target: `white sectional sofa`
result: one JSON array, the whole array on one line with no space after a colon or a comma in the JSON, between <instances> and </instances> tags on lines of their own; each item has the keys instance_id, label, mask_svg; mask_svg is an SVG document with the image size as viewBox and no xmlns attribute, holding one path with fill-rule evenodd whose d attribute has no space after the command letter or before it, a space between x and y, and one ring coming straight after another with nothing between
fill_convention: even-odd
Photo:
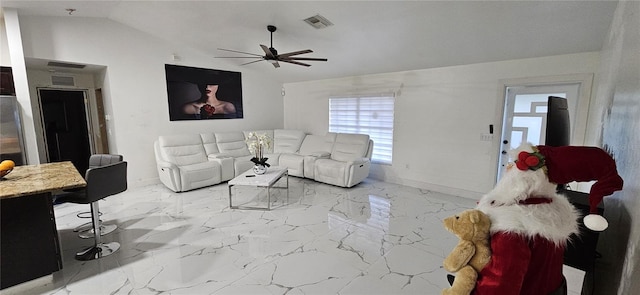
<instances>
[{"instance_id":1,"label":"white sectional sofa","mask_svg":"<svg viewBox=\"0 0 640 295\"><path fill-rule=\"evenodd\" d=\"M162 183L174 192L182 192L212 185L227 181L253 167L252 156L245 141L246 136L251 132L268 135L273 140L271 148L265 154L270 165L288 168L289 175L307 178L342 187L352 187L365 179L369 173L373 142L368 135L339 133L328 133L324 136L308 135L299 130L276 129L274 130L259 130L236 132L219 132L203 134L188 134L160 136L154 145L155 154L159 176Z\"/></svg>"}]
</instances>

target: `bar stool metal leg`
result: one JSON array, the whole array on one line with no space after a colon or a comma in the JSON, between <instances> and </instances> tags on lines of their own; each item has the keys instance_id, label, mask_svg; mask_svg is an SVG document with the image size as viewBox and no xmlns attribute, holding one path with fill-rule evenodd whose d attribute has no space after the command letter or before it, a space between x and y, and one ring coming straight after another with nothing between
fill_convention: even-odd
<instances>
[{"instance_id":1,"label":"bar stool metal leg","mask_svg":"<svg viewBox=\"0 0 640 295\"><path fill-rule=\"evenodd\" d=\"M90 221L85 223L74 228L73 232L79 232L78 237L85 239L92 239L94 236L93 223ZM100 228L102 236L106 235L112 232L117 229L117 225L113 224L104 224L100 219ZM85 212L81 212L76 215L80 218L93 218L90 211ZM99 216L103 215L99 212ZM89 216L83 216L88 215Z\"/></svg>"},{"instance_id":2,"label":"bar stool metal leg","mask_svg":"<svg viewBox=\"0 0 640 295\"><path fill-rule=\"evenodd\" d=\"M113 224L105 224L100 221L100 236L104 236L112 232L116 229L117 229L117 225ZM93 227L92 229L91 227L90 229L82 231L78 234L79 237L83 239L89 239L94 237L95 236Z\"/></svg>"},{"instance_id":3,"label":"bar stool metal leg","mask_svg":"<svg viewBox=\"0 0 640 295\"><path fill-rule=\"evenodd\" d=\"M75 259L85 261L97 259L107 256L114 253L120 248L120 244L116 242L102 243L102 236L100 232L99 207L97 201L91 203L92 222L95 234L94 237L94 245L80 252L76 253Z\"/></svg>"}]
</instances>

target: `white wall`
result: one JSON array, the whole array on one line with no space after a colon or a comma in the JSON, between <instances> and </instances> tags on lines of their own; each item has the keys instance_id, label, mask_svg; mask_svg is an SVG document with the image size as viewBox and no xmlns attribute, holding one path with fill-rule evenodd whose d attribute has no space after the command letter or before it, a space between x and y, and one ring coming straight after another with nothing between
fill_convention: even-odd
<instances>
[{"instance_id":1,"label":"white wall","mask_svg":"<svg viewBox=\"0 0 640 295\"><path fill-rule=\"evenodd\" d=\"M129 183L133 186L157 182L157 176L153 151L153 142L160 134L203 133L217 131L236 131L250 129L283 128L283 100L281 94L281 85L245 67L234 66L223 60L214 59L212 54L197 52L172 42L158 39L110 20L74 17L44 17L22 16L20 22L25 58L36 58L106 66L106 75L97 75L97 87L102 87L106 114L111 118L107 123L111 152L122 154L129 163ZM169 121L164 64L171 64L242 72L244 119L189 121ZM170 57L174 53L181 57L181 61L175 62ZM36 98L32 92L32 102Z\"/></svg>"},{"instance_id":2,"label":"white wall","mask_svg":"<svg viewBox=\"0 0 640 295\"><path fill-rule=\"evenodd\" d=\"M595 282L589 281L585 283L585 288L593 287L594 291L585 294L638 294L640 286L640 211L640 126L640 1L621 1L618 5L609 34L603 45L600 70L601 76L594 104L594 114L590 123L591 137L598 145L607 145L615 157L618 170L624 181L624 187L622 191L604 198L605 208L604 214L610 224L609 228L600 235L598 249L603 258L597 262L596 271L593 276L587 275L589 279L594 278Z\"/></svg>"},{"instance_id":3,"label":"white wall","mask_svg":"<svg viewBox=\"0 0 640 295\"><path fill-rule=\"evenodd\" d=\"M466 197L477 198L492 188L495 183L503 106L504 99L501 94L502 80L571 74L596 73L599 62L599 52L586 53L449 67L316 81L285 84L285 128L302 129L314 134L325 134L328 129L328 97L333 94L357 93L396 92L393 165L374 165L371 173L373 177L393 182L450 193ZM493 141L481 141L481 133L488 133L490 123L496 127Z\"/></svg>"}]
</instances>

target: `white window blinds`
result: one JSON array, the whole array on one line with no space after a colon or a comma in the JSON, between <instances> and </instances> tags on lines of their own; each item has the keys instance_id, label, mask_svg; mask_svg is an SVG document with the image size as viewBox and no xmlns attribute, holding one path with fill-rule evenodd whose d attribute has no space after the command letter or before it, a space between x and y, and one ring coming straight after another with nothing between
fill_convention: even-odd
<instances>
[{"instance_id":1,"label":"white window blinds","mask_svg":"<svg viewBox=\"0 0 640 295\"><path fill-rule=\"evenodd\" d=\"M374 147L372 155L372 162L387 164L392 164L393 131L394 117L394 105L395 99L393 94L382 94L378 95L369 95L329 97L329 132L351 133L368 134L374 142Z\"/></svg>"}]
</instances>

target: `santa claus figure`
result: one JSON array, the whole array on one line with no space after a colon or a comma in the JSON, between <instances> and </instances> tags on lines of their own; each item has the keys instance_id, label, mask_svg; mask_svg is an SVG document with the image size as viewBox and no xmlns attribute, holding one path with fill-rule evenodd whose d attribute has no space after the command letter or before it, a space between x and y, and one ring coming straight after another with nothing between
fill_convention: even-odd
<instances>
[{"instance_id":1,"label":"santa claus figure","mask_svg":"<svg viewBox=\"0 0 640 295\"><path fill-rule=\"evenodd\" d=\"M557 185L575 181L599 180L592 187L590 195L591 210L594 214L602 197L622 188L622 179L618 176L613 159L601 149L589 147L553 147L524 144L510 153L511 158L515 159L513 167L507 169L506 173L493 190L482 197L478 204L477 208L489 216L492 222L490 234L492 255L490 261L480 273L473 294L481 295L486 294L498 295L521 294L541 295L550 294L566 294L566 284L562 272L564 250L571 234L578 232L578 212L565 197L556 193ZM606 221L598 215L594 224L586 226L598 230L606 229Z\"/></svg>"}]
</instances>

